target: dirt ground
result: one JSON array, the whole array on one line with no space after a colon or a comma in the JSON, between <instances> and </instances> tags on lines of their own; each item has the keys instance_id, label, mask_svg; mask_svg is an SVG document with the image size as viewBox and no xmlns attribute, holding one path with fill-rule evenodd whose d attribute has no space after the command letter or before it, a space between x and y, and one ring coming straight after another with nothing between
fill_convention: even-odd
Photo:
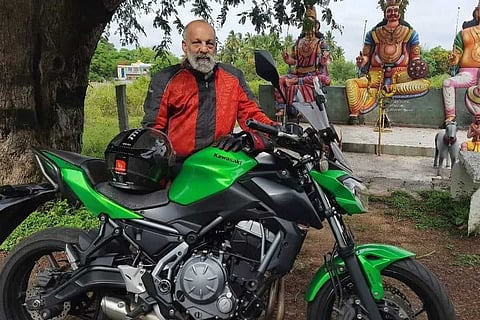
<instances>
[{"instance_id":1,"label":"dirt ground","mask_svg":"<svg viewBox=\"0 0 480 320\"><path fill-rule=\"evenodd\" d=\"M416 253L419 260L434 272L447 288L454 303L458 320L477 320L480 313L480 302L478 298L480 291L480 265L472 266L459 266L455 265L459 255L480 255L480 238L464 237L441 231L416 229L412 222L384 215L385 206L380 203L370 203L370 213L349 217L348 222L357 237L357 244L368 243L385 243L402 247ZM310 230L294 269L287 277L286 286L286 320L305 319L307 306L304 300L304 294L310 280L318 268L323 262L323 254L331 250L333 241L327 225L321 230ZM0 252L0 266L5 255Z\"/></svg>"},{"instance_id":2,"label":"dirt ground","mask_svg":"<svg viewBox=\"0 0 480 320\"><path fill-rule=\"evenodd\" d=\"M454 304L458 320L478 320L480 312L480 302L478 298L480 293L480 265L472 266L456 266L459 255L480 255L480 238L464 237L441 231L416 229L412 222L399 219L382 214L385 208L382 203L370 203L370 213L349 217L348 222L357 237L357 244L370 243L385 243L402 247L417 254L417 259L435 273L447 288ZM321 230L310 231L308 235L293 271L287 278L286 319L305 319L307 306L303 298L305 290L318 267L323 263L323 254L332 249L333 240L327 225Z\"/></svg>"}]
</instances>

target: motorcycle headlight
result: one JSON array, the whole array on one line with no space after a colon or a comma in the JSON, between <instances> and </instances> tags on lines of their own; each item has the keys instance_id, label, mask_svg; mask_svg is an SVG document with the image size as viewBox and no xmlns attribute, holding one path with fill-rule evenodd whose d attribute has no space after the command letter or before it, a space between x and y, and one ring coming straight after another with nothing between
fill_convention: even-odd
<instances>
[{"instance_id":1,"label":"motorcycle headlight","mask_svg":"<svg viewBox=\"0 0 480 320\"><path fill-rule=\"evenodd\" d=\"M355 197L357 201L363 208L365 212L368 211L368 190L366 186L359 181L351 177L350 177L346 179L341 182L352 192L352 193Z\"/></svg>"}]
</instances>

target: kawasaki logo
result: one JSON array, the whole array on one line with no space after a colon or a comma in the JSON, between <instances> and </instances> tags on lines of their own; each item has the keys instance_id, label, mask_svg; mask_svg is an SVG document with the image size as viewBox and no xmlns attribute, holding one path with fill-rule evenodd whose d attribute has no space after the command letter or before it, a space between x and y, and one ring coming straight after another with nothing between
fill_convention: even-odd
<instances>
[{"instance_id":1,"label":"kawasaki logo","mask_svg":"<svg viewBox=\"0 0 480 320\"><path fill-rule=\"evenodd\" d=\"M235 159L221 155L217 153L214 153L214 157L219 159L224 160L240 165L242 164L242 161L237 159Z\"/></svg>"}]
</instances>

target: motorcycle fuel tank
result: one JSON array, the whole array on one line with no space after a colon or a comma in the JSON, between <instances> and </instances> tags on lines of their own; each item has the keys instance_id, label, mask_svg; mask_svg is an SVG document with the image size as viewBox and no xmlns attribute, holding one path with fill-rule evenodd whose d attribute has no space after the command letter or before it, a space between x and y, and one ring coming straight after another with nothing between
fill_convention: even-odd
<instances>
[{"instance_id":1,"label":"motorcycle fuel tank","mask_svg":"<svg viewBox=\"0 0 480 320\"><path fill-rule=\"evenodd\" d=\"M169 197L171 201L184 205L188 205L222 191L228 188L240 177L248 172L257 165L257 161L242 151L236 152L225 151L214 147L209 147L198 152L189 157L184 163L181 172L174 180L169 191Z\"/></svg>"}]
</instances>

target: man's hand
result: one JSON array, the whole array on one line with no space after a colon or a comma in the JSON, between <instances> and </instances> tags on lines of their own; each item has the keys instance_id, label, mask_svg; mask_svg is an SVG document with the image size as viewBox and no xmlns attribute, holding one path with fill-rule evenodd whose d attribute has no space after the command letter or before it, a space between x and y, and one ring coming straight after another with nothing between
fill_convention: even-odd
<instances>
[{"instance_id":1,"label":"man's hand","mask_svg":"<svg viewBox=\"0 0 480 320\"><path fill-rule=\"evenodd\" d=\"M219 138L216 142L213 143L213 147L214 146L225 151L232 151L236 152L242 150L243 148L243 138L240 136L235 135L237 134L230 134Z\"/></svg>"},{"instance_id":2,"label":"man's hand","mask_svg":"<svg viewBox=\"0 0 480 320\"><path fill-rule=\"evenodd\" d=\"M272 151L274 148L273 143L270 138L266 135L260 132L241 131L237 133L227 135L220 138L212 145L216 147L225 151L232 151L236 152L242 150L250 154L253 154L264 151Z\"/></svg>"}]
</instances>

